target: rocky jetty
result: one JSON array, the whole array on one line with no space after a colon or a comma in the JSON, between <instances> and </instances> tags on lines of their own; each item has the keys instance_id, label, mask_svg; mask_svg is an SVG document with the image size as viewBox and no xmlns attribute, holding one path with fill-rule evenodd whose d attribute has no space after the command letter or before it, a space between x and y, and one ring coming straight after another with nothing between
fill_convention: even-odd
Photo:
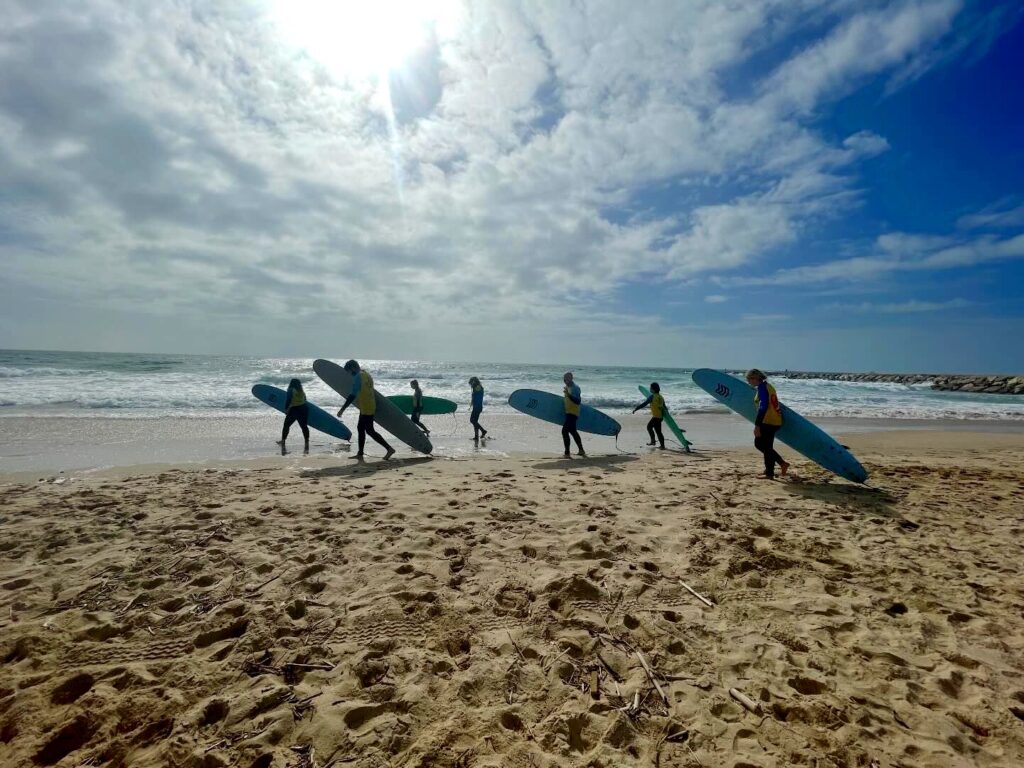
<instances>
[{"instance_id":1,"label":"rocky jetty","mask_svg":"<svg viewBox=\"0 0 1024 768\"><path fill-rule=\"evenodd\" d=\"M904 384L908 385L930 383L932 389L942 391L959 391L973 393L1012 394L1024 394L1024 375L990 375L895 373L881 373L873 372L859 373L776 371L771 375L794 379L817 379L852 382L884 382Z\"/></svg>"}]
</instances>

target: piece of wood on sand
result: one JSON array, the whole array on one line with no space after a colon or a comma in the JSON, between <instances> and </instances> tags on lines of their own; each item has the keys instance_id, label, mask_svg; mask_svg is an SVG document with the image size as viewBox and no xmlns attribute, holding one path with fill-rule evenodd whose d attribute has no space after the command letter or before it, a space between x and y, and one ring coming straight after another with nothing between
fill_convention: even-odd
<instances>
[{"instance_id":1,"label":"piece of wood on sand","mask_svg":"<svg viewBox=\"0 0 1024 768\"><path fill-rule=\"evenodd\" d=\"M635 653L650 680L656 689L664 705L669 707L669 701L667 696L658 682L653 672L638 649Z\"/></svg>"},{"instance_id":2,"label":"piece of wood on sand","mask_svg":"<svg viewBox=\"0 0 1024 768\"><path fill-rule=\"evenodd\" d=\"M709 607L714 608L715 604L710 600L697 592L693 589L681 579L679 579L680 584L686 589L694 596L702 602Z\"/></svg>"},{"instance_id":3,"label":"piece of wood on sand","mask_svg":"<svg viewBox=\"0 0 1024 768\"><path fill-rule=\"evenodd\" d=\"M736 688L730 688L729 691L730 696L742 705L745 709L754 714L759 714L761 709L759 704L754 701L741 691Z\"/></svg>"}]
</instances>

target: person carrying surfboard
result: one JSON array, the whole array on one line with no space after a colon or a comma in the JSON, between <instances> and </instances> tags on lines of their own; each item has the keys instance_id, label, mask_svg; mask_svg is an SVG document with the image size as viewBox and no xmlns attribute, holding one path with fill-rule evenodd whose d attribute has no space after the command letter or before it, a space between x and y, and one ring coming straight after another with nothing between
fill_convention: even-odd
<instances>
[{"instance_id":1,"label":"person carrying surfboard","mask_svg":"<svg viewBox=\"0 0 1024 768\"><path fill-rule=\"evenodd\" d=\"M780 476L786 476L789 466L774 449L774 442L776 434L783 423L782 413L775 388L768 382L765 374L758 369L750 369L746 374L747 383L756 390L754 400L757 408L754 431L754 445L764 456L765 473L761 476L766 479L774 479L774 468L777 463L780 468Z\"/></svg>"},{"instance_id":2,"label":"person carrying surfboard","mask_svg":"<svg viewBox=\"0 0 1024 768\"><path fill-rule=\"evenodd\" d=\"M420 421L420 417L423 411L423 394L419 384L418 380L411 380L410 385L413 390L412 403L411 421L427 435L430 435L430 430Z\"/></svg>"},{"instance_id":3,"label":"person carrying surfboard","mask_svg":"<svg viewBox=\"0 0 1024 768\"><path fill-rule=\"evenodd\" d=\"M662 423L665 411L665 401L660 392L660 385L655 382L650 385L651 396L632 410L634 414L640 409L650 406L652 417L646 426L650 439L649 446L654 446L657 437L661 449L665 449L665 441L662 429Z\"/></svg>"},{"instance_id":4,"label":"person carrying surfboard","mask_svg":"<svg viewBox=\"0 0 1024 768\"><path fill-rule=\"evenodd\" d=\"M574 439L578 449L578 456L586 456L577 427L577 423L581 408L581 391L579 386L575 384L572 372L566 372L563 377L564 387L564 400L565 418L562 430L562 434L565 452L564 457L570 457L570 436Z\"/></svg>"},{"instance_id":5,"label":"person carrying surfboard","mask_svg":"<svg viewBox=\"0 0 1024 768\"><path fill-rule=\"evenodd\" d=\"M471 397L471 409L470 422L473 426L474 430L474 441L478 441L482 438L486 438L488 431L479 424L479 418L482 412L483 407L484 389L479 379L474 376L469 379L469 384L472 390Z\"/></svg>"},{"instance_id":6,"label":"person carrying surfboard","mask_svg":"<svg viewBox=\"0 0 1024 768\"><path fill-rule=\"evenodd\" d=\"M284 400L286 412L281 438L277 444L281 446L283 456L286 452L286 442L292 423L298 422L304 438L304 453L309 454L309 435L308 422L309 408L305 394L299 379L293 378L290 382Z\"/></svg>"},{"instance_id":7,"label":"person carrying surfboard","mask_svg":"<svg viewBox=\"0 0 1024 768\"><path fill-rule=\"evenodd\" d=\"M364 458L364 450L366 435L370 435L376 442L386 449L385 460L389 460L395 451L375 429L376 395L372 378L368 372L361 370L357 360L348 360L343 367L353 376L351 393L337 414L339 418L343 416L344 412L354 400L360 413L357 424L358 442L358 451L354 458L360 459Z\"/></svg>"}]
</instances>

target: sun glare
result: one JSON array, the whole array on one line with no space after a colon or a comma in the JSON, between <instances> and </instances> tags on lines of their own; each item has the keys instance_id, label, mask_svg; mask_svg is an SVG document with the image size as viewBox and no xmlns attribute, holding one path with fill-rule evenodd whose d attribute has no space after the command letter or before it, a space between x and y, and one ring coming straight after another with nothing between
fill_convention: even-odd
<instances>
[{"instance_id":1,"label":"sun glare","mask_svg":"<svg viewBox=\"0 0 1024 768\"><path fill-rule=\"evenodd\" d=\"M274 7L275 22L285 42L304 51L322 64L337 77L346 79L379 76L401 66L405 60L430 41L432 35L442 36L450 32L458 19L460 3L456 0L277 0Z\"/></svg>"}]
</instances>

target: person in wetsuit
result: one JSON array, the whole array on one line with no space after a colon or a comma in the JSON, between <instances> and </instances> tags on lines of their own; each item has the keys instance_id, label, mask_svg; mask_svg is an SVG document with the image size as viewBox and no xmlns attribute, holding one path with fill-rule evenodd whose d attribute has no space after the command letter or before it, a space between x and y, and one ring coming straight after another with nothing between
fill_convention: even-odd
<instances>
[{"instance_id":1,"label":"person in wetsuit","mask_svg":"<svg viewBox=\"0 0 1024 768\"><path fill-rule=\"evenodd\" d=\"M655 446L656 437L661 449L665 449L665 441L662 430L662 423L665 411L665 401L660 392L660 385L655 382L650 385L651 396L633 410L633 414L644 407L650 406L652 417L646 426L650 439L649 446Z\"/></svg>"},{"instance_id":2,"label":"person in wetsuit","mask_svg":"<svg viewBox=\"0 0 1024 768\"><path fill-rule=\"evenodd\" d=\"M566 372L563 377L564 387L563 395L564 399L565 418L562 430L562 434L565 452L564 457L570 457L570 436L574 439L578 449L578 455L586 456L577 427L577 423L581 408L581 391L579 386L574 383L572 372Z\"/></svg>"},{"instance_id":3,"label":"person in wetsuit","mask_svg":"<svg viewBox=\"0 0 1024 768\"><path fill-rule=\"evenodd\" d=\"M368 372L362 370L356 360L349 360L343 366L345 370L352 374L353 378L351 393L346 399L344 404L337 414L339 418L354 400L360 413L357 424L358 440L358 451L354 458L363 459L366 434L386 449L385 460L389 460L395 451L375 429L376 396L372 378Z\"/></svg>"},{"instance_id":4,"label":"person in wetsuit","mask_svg":"<svg viewBox=\"0 0 1024 768\"><path fill-rule=\"evenodd\" d=\"M750 369L746 375L747 383L755 389L754 401L757 406L754 431L755 438L754 445L764 456L765 473L761 476L765 479L774 479L774 470L777 463L780 468L780 476L786 476L789 466L774 449L775 435L783 423L782 413L775 388L768 382L765 374L757 369Z\"/></svg>"},{"instance_id":5,"label":"person in wetsuit","mask_svg":"<svg viewBox=\"0 0 1024 768\"><path fill-rule=\"evenodd\" d=\"M486 438L488 431L479 424L479 418L482 412L483 407L484 389L478 378L474 376L469 379L469 383L472 389L470 422L474 429L474 441L478 441L482 438Z\"/></svg>"},{"instance_id":6,"label":"person in wetsuit","mask_svg":"<svg viewBox=\"0 0 1024 768\"><path fill-rule=\"evenodd\" d=\"M309 454L308 403L299 378L294 378L290 381L285 397L285 420L283 426L281 439L277 442L281 447L282 455L286 453L286 441L292 424L298 422L304 438L304 453Z\"/></svg>"},{"instance_id":7,"label":"person in wetsuit","mask_svg":"<svg viewBox=\"0 0 1024 768\"><path fill-rule=\"evenodd\" d=\"M418 380L411 380L410 385L413 390L413 395L411 419L413 423L423 431L426 435L430 435L430 430L419 420L423 410L423 405L422 401L423 395Z\"/></svg>"}]
</instances>

